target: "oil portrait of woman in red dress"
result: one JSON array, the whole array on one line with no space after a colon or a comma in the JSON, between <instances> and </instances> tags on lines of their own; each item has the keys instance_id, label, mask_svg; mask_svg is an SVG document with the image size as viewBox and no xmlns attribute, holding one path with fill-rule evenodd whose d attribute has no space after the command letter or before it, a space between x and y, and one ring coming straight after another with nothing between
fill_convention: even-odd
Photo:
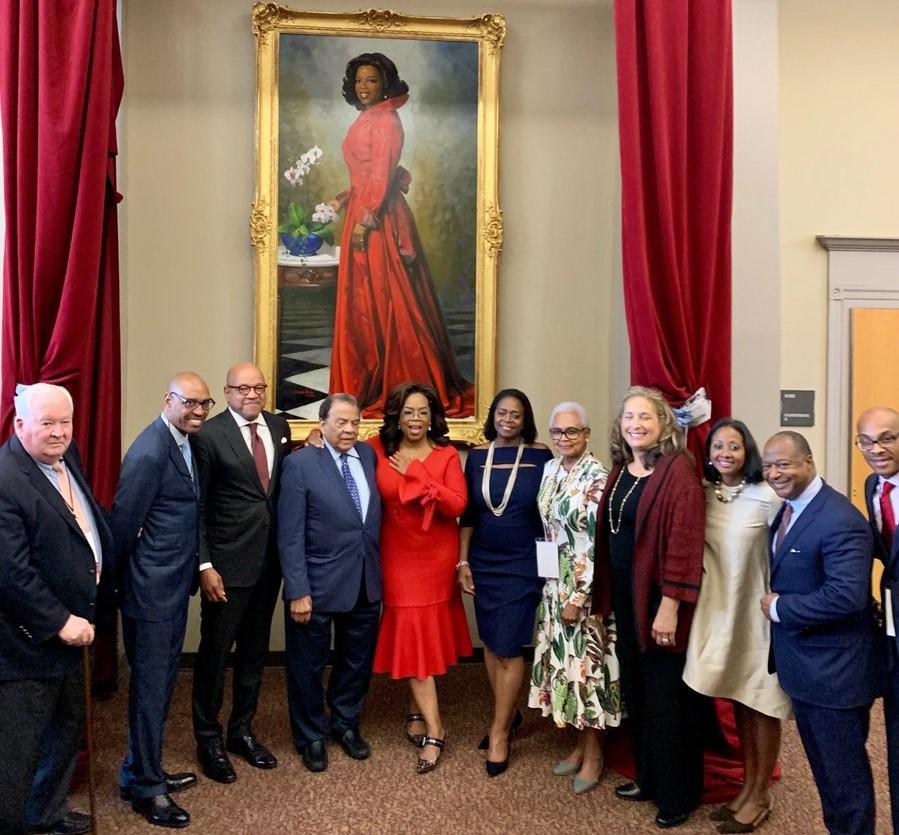
<instances>
[{"instance_id":1,"label":"oil portrait of woman in red dress","mask_svg":"<svg viewBox=\"0 0 899 835\"><path fill-rule=\"evenodd\" d=\"M458 367L415 221L404 196L411 186L411 175L400 163L405 135L398 111L409 101L409 87L400 77L393 61L380 52L358 54L348 62L343 82L343 97L361 112L343 140L342 149L350 180L349 188L332 201L332 209L345 211L340 258L329 390L355 394L366 417L381 417L388 393L401 381L411 380L432 385L450 418L473 415L474 388Z\"/></svg>"},{"instance_id":2,"label":"oil portrait of woman in red dress","mask_svg":"<svg viewBox=\"0 0 899 835\"><path fill-rule=\"evenodd\" d=\"M326 241L317 252L290 251L285 234L279 234L277 261L277 336L275 346L276 409L287 417L315 420L319 404L328 393L347 392L358 398L365 419L381 419L388 394L399 383L411 380L434 388L448 419L476 426L478 403L474 381L481 387L492 372L485 373L478 343L493 351L492 319L477 310L486 298L492 311L495 283L479 298L482 241L478 207L482 190L483 48L478 42L281 34L278 47L276 212L279 233L318 233Z\"/></svg>"}]
</instances>

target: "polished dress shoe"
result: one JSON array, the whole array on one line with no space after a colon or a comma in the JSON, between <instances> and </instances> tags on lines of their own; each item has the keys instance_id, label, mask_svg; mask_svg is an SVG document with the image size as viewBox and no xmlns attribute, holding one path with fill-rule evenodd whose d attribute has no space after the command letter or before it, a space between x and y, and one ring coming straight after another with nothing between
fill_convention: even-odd
<instances>
[{"instance_id":1,"label":"polished dress shoe","mask_svg":"<svg viewBox=\"0 0 899 835\"><path fill-rule=\"evenodd\" d=\"M672 814L666 813L660 811L656 816L655 821L657 827L665 829L677 827L685 823L689 820L691 813L687 812L676 813Z\"/></svg>"},{"instance_id":2,"label":"polished dress shoe","mask_svg":"<svg viewBox=\"0 0 899 835\"><path fill-rule=\"evenodd\" d=\"M197 753L204 774L211 779L222 784L230 784L236 781L237 776L220 740L219 739L198 746Z\"/></svg>"},{"instance_id":3,"label":"polished dress shoe","mask_svg":"<svg viewBox=\"0 0 899 835\"><path fill-rule=\"evenodd\" d=\"M164 772L166 787L166 793L170 794L185 790L197 784L197 778L196 774L189 772L170 773ZM120 796L122 800L128 801L132 800L132 793L130 788L120 786Z\"/></svg>"},{"instance_id":4,"label":"polished dress shoe","mask_svg":"<svg viewBox=\"0 0 899 835\"><path fill-rule=\"evenodd\" d=\"M31 833L49 833L49 835L83 835L92 831L93 825L92 819L89 815L74 811L68 811L63 818L49 826L33 828L28 830Z\"/></svg>"},{"instance_id":5,"label":"polished dress shoe","mask_svg":"<svg viewBox=\"0 0 899 835\"><path fill-rule=\"evenodd\" d=\"M249 763L253 766L260 769L274 769L278 763L276 757L250 734L239 737L228 738L227 747L228 751L242 756Z\"/></svg>"},{"instance_id":6,"label":"polished dress shoe","mask_svg":"<svg viewBox=\"0 0 899 835\"><path fill-rule=\"evenodd\" d=\"M356 729L349 728L344 731L336 731L331 734L333 739L338 742L346 754L353 759L362 760L370 757L370 748L368 744Z\"/></svg>"},{"instance_id":7,"label":"polished dress shoe","mask_svg":"<svg viewBox=\"0 0 899 835\"><path fill-rule=\"evenodd\" d=\"M615 788L615 795L620 799L631 801L645 801L651 799L642 790L636 782L628 782Z\"/></svg>"},{"instance_id":8,"label":"polished dress shoe","mask_svg":"<svg viewBox=\"0 0 899 835\"><path fill-rule=\"evenodd\" d=\"M303 747L300 751L303 762L306 768L311 772L316 773L326 771L328 764L328 757L325 739L319 739Z\"/></svg>"},{"instance_id":9,"label":"polished dress shoe","mask_svg":"<svg viewBox=\"0 0 899 835\"><path fill-rule=\"evenodd\" d=\"M171 828L185 828L190 822L190 816L188 812L176 804L167 793L147 798L136 798L131 800L132 810L141 815L152 825Z\"/></svg>"}]
</instances>

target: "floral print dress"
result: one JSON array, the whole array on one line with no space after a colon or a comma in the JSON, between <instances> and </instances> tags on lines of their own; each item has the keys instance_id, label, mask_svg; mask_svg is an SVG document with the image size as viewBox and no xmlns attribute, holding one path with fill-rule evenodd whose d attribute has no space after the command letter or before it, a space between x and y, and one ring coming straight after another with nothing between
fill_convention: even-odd
<instances>
[{"instance_id":1,"label":"floral print dress","mask_svg":"<svg viewBox=\"0 0 899 835\"><path fill-rule=\"evenodd\" d=\"M597 504L608 473L600 462L587 451L569 472L564 471L559 458L546 463L538 498L538 504L546 538L559 544L559 579L546 579L537 616L538 629L528 706L541 709L543 716L552 716L557 726L571 725L578 729L617 726L622 721L618 662L614 651L615 629L613 616L603 619L591 614ZM569 627L562 621L562 610L568 602L580 607L579 620Z\"/></svg>"}]
</instances>

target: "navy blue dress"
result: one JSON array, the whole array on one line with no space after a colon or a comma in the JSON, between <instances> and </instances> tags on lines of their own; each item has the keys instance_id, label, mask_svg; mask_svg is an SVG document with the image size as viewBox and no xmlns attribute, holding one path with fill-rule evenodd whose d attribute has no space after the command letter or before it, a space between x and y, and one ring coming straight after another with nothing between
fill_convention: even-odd
<instances>
[{"instance_id":1,"label":"navy blue dress","mask_svg":"<svg viewBox=\"0 0 899 835\"><path fill-rule=\"evenodd\" d=\"M540 601L544 580L537 575L535 540L544 536L536 501L545 463L553 457L548 449L525 448L516 482L507 507L501 517L495 517L482 496L482 480L488 449L472 449L468 454L465 469L469 501L460 525L473 528L468 558L475 586L474 604L478 630L482 641L497 656L508 658L521 656L523 647L532 641L536 609ZM514 447L496 447L490 481L490 497L494 508L501 502L518 449Z\"/></svg>"}]
</instances>

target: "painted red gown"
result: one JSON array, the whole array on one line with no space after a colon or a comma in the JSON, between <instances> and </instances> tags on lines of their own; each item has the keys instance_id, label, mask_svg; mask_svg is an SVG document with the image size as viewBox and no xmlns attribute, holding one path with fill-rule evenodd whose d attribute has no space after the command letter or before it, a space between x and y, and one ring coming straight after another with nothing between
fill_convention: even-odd
<instances>
[{"instance_id":1,"label":"painted red gown","mask_svg":"<svg viewBox=\"0 0 899 835\"><path fill-rule=\"evenodd\" d=\"M456 579L456 565L459 551L459 533L457 519L467 504L467 489L458 454L452 446L435 447L424 461L413 460L404 476L390 466L379 438L368 440L377 453L376 481L382 499L381 554L383 577L383 613L374 661L374 672L389 673L393 679L413 677L420 679L442 674L463 655L471 655L472 649L465 613Z\"/></svg>"},{"instance_id":2,"label":"painted red gown","mask_svg":"<svg viewBox=\"0 0 899 835\"><path fill-rule=\"evenodd\" d=\"M345 203L329 391L355 394L366 417L381 417L388 392L404 380L429 384L436 390L449 416L464 417L473 415L473 386L463 378L455 359L411 211L404 197L412 178L399 164L405 135L397 111L409 98L405 95L385 100L363 111L347 132L342 148L350 179L350 190L340 197ZM352 248L352 230L358 222L370 228L365 251Z\"/></svg>"}]
</instances>

